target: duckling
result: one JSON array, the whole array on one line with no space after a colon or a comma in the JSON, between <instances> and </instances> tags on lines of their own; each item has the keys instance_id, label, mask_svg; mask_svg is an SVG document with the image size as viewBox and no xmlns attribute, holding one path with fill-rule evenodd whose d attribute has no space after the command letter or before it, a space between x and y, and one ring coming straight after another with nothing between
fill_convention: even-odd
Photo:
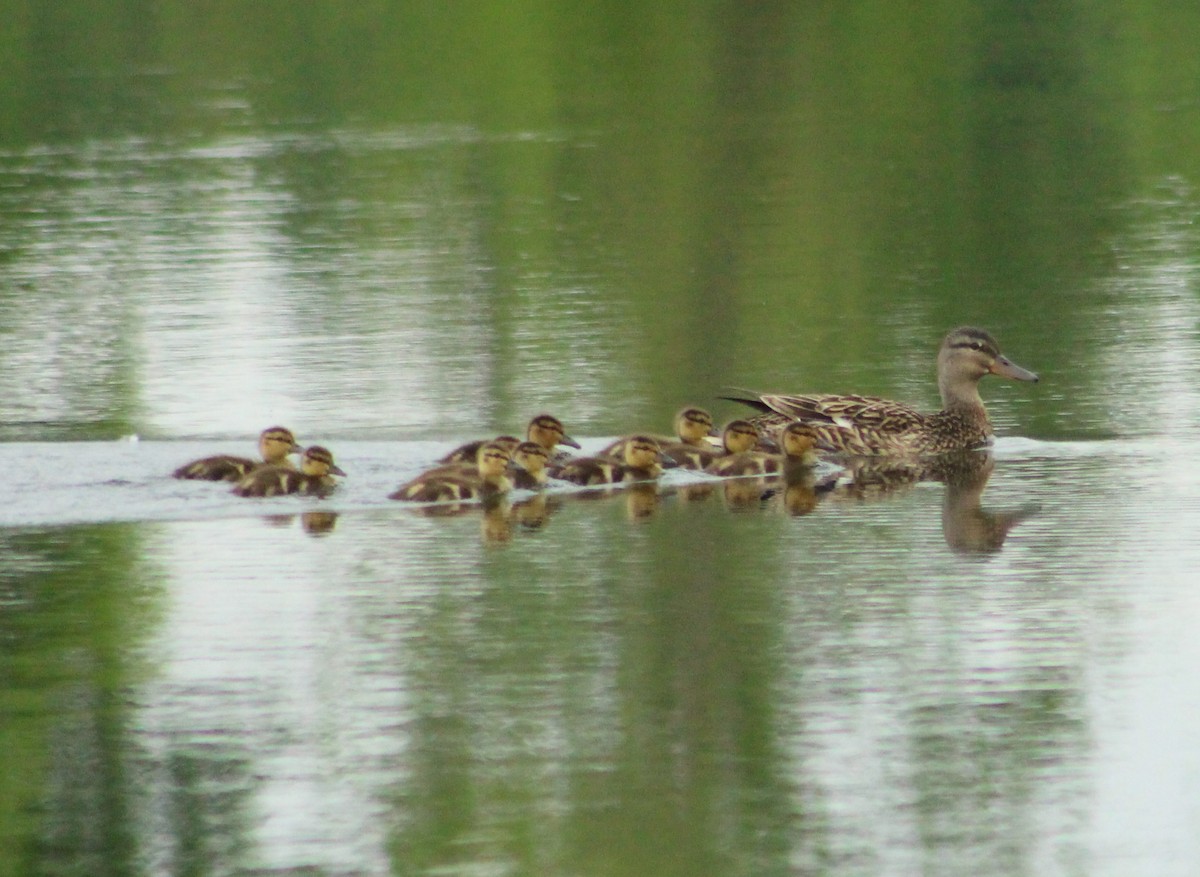
<instances>
[{"instance_id":1,"label":"duckling","mask_svg":"<svg viewBox=\"0 0 1200 877\"><path fill-rule=\"evenodd\" d=\"M291 431L281 426L274 426L263 431L259 436L258 447L261 461L234 455L216 455L195 460L176 469L172 474L177 479L238 482L256 468L266 465L292 467L287 459L288 455L302 451Z\"/></svg>"},{"instance_id":2,"label":"duckling","mask_svg":"<svg viewBox=\"0 0 1200 877\"><path fill-rule=\"evenodd\" d=\"M389 495L390 499L426 502L455 501L481 499L505 493L513 488L513 482L507 473L511 460L509 453L502 443L488 442L479 447L475 469L459 465L446 465L431 470L403 484Z\"/></svg>"},{"instance_id":3,"label":"duckling","mask_svg":"<svg viewBox=\"0 0 1200 877\"><path fill-rule=\"evenodd\" d=\"M550 463L550 455L546 448L535 442L526 442L519 443L512 453L512 463L509 474L515 488L531 490L536 490L545 486L547 479L547 467Z\"/></svg>"},{"instance_id":4,"label":"duckling","mask_svg":"<svg viewBox=\"0 0 1200 877\"><path fill-rule=\"evenodd\" d=\"M713 431L713 420L711 414L703 409L695 407L687 407L677 413L674 421L676 436L649 435L659 443L664 453L670 456L668 449L676 448L681 449L704 448L706 439ZM624 437L613 442L598 452L597 456L610 456L619 459L623 459L625 446L631 437Z\"/></svg>"},{"instance_id":5,"label":"duckling","mask_svg":"<svg viewBox=\"0 0 1200 877\"><path fill-rule=\"evenodd\" d=\"M565 433L565 429L561 421L549 414L540 414L533 418L527 426L526 440L534 442L545 448L550 454L554 454L557 445L562 444L578 449L580 445ZM474 462L481 447L489 442L499 442L506 445L510 454L521 440L512 436L501 436L495 439L487 439L470 442L456 448L437 462L444 463Z\"/></svg>"},{"instance_id":6,"label":"duckling","mask_svg":"<svg viewBox=\"0 0 1200 877\"><path fill-rule=\"evenodd\" d=\"M708 437L702 447L691 449L679 448L663 452L672 454L678 465L691 469L704 470L719 460L729 456L746 452L754 449L760 440L760 434L755 426L748 420L736 419L726 424L718 439Z\"/></svg>"},{"instance_id":7,"label":"duckling","mask_svg":"<svg viewBox=\"0 0 1200 877\"><path fill-rule=\"evenodd\" d=\"M576 457L552 469L550 473L552 477L584 486L655 480L662 472L660 447L655 439L646 435L630 436L624 450L624 462L606 457Z\"/></svg>"},{"instance_id":8,"label":"duckling","mask_svg":"<svg viewBox=\"0 0 1200 877\"><path fill-rule=\"evenodd\" d=\"M495 444L500 446L510 455L521 442L520 438L510 435L503 435L490 439L480 439L460 445L436 461L443 466L464 466L471 470L477 461L480 450L487 444Z\"/></svg>"},{"instance_id":9,"label":"duckling","mask_svg":"<svg viewBox=\"0 0 1200 877\"><path fill-rule=\"evenodd\" d=\"M724 476L770 475L811 468L818 462L818 436L812 425L799 421L788 424L779 434L779 443L784 451L780 454L768 453L754 449L758 441L757 430L752 423L744 421L733 421L730 426L738 425L734 432L734 446L743 448L713 462L704 470L710 474Z\"/></svg>"},{"instance_id":10,"label":"duckling","mask_svg":"<svg viewBox=\"0 0 1200 877\"><path fill-rule=\"evenodd\" d=\"M286 466L274 465L260 466L241 479L232 491L237 495L247 497L268 497L287 494L295 494L325 496L337 485L331 475L345 476L345 472L336 465L330 451L323 447L314 445L304 450L299 471Z\"/></svg>"},{"instance_id":11,"label":"duckling","mask_svg":"<svg viewBox=\"0 0 1200 877\"><path fill-rule=\"evenodd\" d=\"M778 435L779 443L782 448L782 471L786 476L795 473L807 473L820 463L820 450L828 451L832 450L820 440L819 432L813 429L812 425L802 421L795 421L783 428Z\"/></svg>"}]
</instances>

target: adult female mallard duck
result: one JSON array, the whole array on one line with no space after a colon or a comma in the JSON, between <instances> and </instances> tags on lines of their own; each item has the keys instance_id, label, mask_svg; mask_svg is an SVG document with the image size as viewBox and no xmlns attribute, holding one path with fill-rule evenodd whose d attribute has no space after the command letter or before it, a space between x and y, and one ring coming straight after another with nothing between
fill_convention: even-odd
<instances>
[{"instance_id":1,"label":"adult female mallard duck","mask_svg":"<svg viewBox=\"0 0 1200 877\"><path fill-rule=\"evenodd\" d=\"M857 395L788 395L726 396L763 412L753 420L763 428L779 427L795 419L811 424L823 449L849 455L930 455L985 446L993 440L993 430L977 387L980 379L990 374L1027 382L1037 382L1039 376L1015 364L1001 354L996 340L984 330L961 326L946 334L937 357L938 384L943 406L941 411L925 414L905 404L881 398Z\"/></svg>"},{"instance_id":2,"label":"adult female mallard duck","mask_svg":"<svg viewBox=\"0 0 1200 877\"><path fill-rule=\"evenodd\" d=\"M586 486L655 480L662 473L660 446L653 437L645 435L630 436L624 448L624 460L618 460L603 456L573 458L551 469L550 475L555 478Z\"/></svg>"},{"instance_id":3,"label":"adult female mallard duck","mask_svg":"<svg viewBox=\"0 0 1200 877\"><path fill-rule=\"evenodd\" d=\"M302 451L291 431L281 426L273 426L260 433L258 445L261 460L257 461L246 457L231 455L216 455L195 460L176 469L171 475L178 479L217 481L239 481L256 468L266 465L289 466L287 459L288 455Z\"/></svg>"},{"instance_id":4,"label":"adult female mallard duck","mask_svg":"<svg viewBox=\"0 0 1200 877\"><path fill-rule=\"evenodd\" d=\"M276 465L260 466L241 479L232 491L237 495L247 497L269 497L288 494L325 496L336 486L333 475L345 476L345 472L336 465L330 451L324 447L313 445L303 451L299 471L287 466Z\"/></svg>"},{"instance_id":5,"label":"adult female mallard duck","mask_svg":"<svg viewBox=\"0 0 1200 877\"><path fill-rule=\"evenodd\" d=\"M675 448L685 449L704 447L708 436L712 433L714 421L710 413L699 407L686 407L676 414L674 424L676 436L648 435L657 441L664 453ZM624 456L625 447L632 437L626 436L611 443L598 452L596 456L610 456L621 460Z\"/></svg>"},{"instance_id":6,"label":"adult female mallard duck","mask_svg":"<svg viewBox=\"0 0 1200 877\"><path fill-rule=\"evenodd\" d=\"M754 449L758 438L757 432L739 428L735 435L737 439L735 446L745 448L716 459L704 469L707 473L722 476L751 476L784 474L803 469L809 469L816 465L819 459L817 450L818 436L813 426L801 421L794 421L779 432L779 443L783 450L778 454L768 453ZM731 426L745 421L732 421Z\"/></svg>"},{"instance_id":7,"label":"adult female mallard duck","mask_svg":"<svg viewBox=\"0 0 1200 877\"><path fill-rule=\"evenodd\" d=\"M534 417L527 426L526 440L537 443L546 449L549 454L553 455L558 444L562 444L579 449L579 444L565 433L565 429L560 419L548 414L541 414ZM507 446L507 450L511 453L520 442L518 438L511 436L501 436L494 439L485 439L469 442L454 449L439 460L440 463L474 463L481 447L490 442L498 442Z\"/></svg>"},{"instance_id":8,"label":"adult female mallard duck","mask_svg":"<svg viewBox=\"0 0 1200 877\"><path fill-rule=\"evenodd\" d=\"M513 488L513 483L508 473L511 457L502 443L488 442L479 447L474 467L461 464L443 465L429 471L403 484L389 495L390 499L426 502L463 501L493 497L507 492Z\"/></svg>"}]
</instances>

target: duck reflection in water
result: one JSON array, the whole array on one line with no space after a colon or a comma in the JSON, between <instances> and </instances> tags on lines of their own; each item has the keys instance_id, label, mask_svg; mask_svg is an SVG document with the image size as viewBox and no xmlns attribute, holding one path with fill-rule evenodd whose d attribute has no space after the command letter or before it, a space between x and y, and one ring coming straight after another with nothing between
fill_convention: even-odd
<instances>
[{"instance_id":1,"label":"duck reflection in water","mask_svg":"<svg viewBox=\"0 0 1200 877\"><path fill-rule=\"evenodd\" d=\"M848 476L838 484L835 494L862 500L891 495L924 481L942 482L946 489L941 513L943 534L948 546L959 554L992 554L1000 551L1012 529L1038 512L1040 507L1032 504L1010 511L991 511L982 507L982 496L996 464L991 450L953 452L917 460L860 458L846 462Z\"/></svg>"},{"instance_id":2,"label":"duck reflection in water","mask_svg":"<svg viewBox=\"0 0 1200 877\"><path fill-rule=\"evenodd\" d=\"M974 455L984 459L978 465L964 471L955 471L942 478L946 486L942 512L943 533L950 549L962 554L994 554L1001 550L1011 530L1024 521L1036 515L1041 508L1037 503L1029 503L1016 509L1001 511L990 511L982 507L982 495L995 465L992 453Z\"/></svg>"}]
</instances>

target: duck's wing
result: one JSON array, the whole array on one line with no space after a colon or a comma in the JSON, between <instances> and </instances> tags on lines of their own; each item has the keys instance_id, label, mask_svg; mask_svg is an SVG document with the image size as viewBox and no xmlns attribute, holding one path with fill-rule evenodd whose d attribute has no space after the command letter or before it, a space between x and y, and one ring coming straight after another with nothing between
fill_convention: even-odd
<instances>
[{"instance_id":1,"label":"duck's wing","mask_svg":"<svg viewBox=\"0 0 1200 877\"><path fill-rule=\"evenodd\" d=\"M767 410L792 419L818 424L827 424L845 429L888 434L904 433L922 427L926 416L908 405L876 397L857 395L789 395L765 394L758 398Z\"/></svg>"},{"instance_id":2,"label":"duck's wing","mask_svg":"<svg viewBox=\"0 0 1200 877\"><path fill-rule=\"evenodd\" d=\"M905 404L877 397L851 394L749 394L741 393L724 397L745 404L761 412L750 420L769 432L795 421L802 421L812 428L818 449L838 454L867 456L913 452L914 437L918 437L928 428L928 416Z\"/></svg>"}]
</instances>

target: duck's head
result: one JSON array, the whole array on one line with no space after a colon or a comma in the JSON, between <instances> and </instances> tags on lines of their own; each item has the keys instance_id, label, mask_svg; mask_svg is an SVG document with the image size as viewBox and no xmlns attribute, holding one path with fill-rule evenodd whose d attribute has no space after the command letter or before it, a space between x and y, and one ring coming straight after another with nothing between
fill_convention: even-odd
<instances>
[{"instance_id":1,"label":"duck's head","mask_svg":"<svg viewBox=\"0 0 1200 877\"><path fill-rule=\"evenodd\" d=\"M512 462L535 476L544 470L549 462L549 453L546 448L535 442L526 441L517 445L512 454Z\"/></svg>"},{"instance_id":2,"label":"duck's head","mask_svg":"<svg viewBox=\"0 0 1200 877\"><path fill-rule=\"evenodd\" d=\"M301 470L304 474L317 477L323 477L331 474L342 476L347 474L334 463L333 454L325 447L313 445L303 451L301 462Z\"/></svg>"},{"instance_id":3,"label":"duck's head","mask_svg":"<svg viewBox=\"0 0 1200 877\"><path fill-rule=\"evenodd\" d=\"M488 442L479 449L477 457L477 466L480 477L487 479L493 479L504 475L511 460L509 452L502 444L495 442Z\"/></svg>"},{"instance_id":4,"label":"duck's head","mask_svg":"<svg viewBox=\"0 0 1200 877\"><path fill-rule=\"evenodd\" d=\"M540 445L548 450L553 450L556 445L563 444L576 448L581 447L578 443L565 433L565 429L561 421L549 414L541 414L532 419L529 424L527 432L527 439Z\"/></svg>"},{"instance_id":5,"label":"duck's head","mask_svg":"<svg viewBox=\"0 0 1200 877\"><path fill-rule=\"evenodd\" d=\"M274 426L265 430L260 434L259 443L259 449L262 459L269 463L276 464L282 462L290 453L299 453L303 450L297 443L293 434L290 430L280 426Z\"/></svg>"},{"instance_id":6,"label":"duck's head","mask_svg":"<svg viewBox=\"0 0 1200 877\"><path fill-rule=\"evenodd\" d=\"M701 444L704 440L713 431L713 419L710 413L703 409L694 407L688 407L680 411L676 416L675 424L676 432L680 440L687 444Z\"/></svg>"},{"instance_id":7,"label":"duck's head","mask_svg":"<svg viewBox=\"0 0 1200 877\"><path fill-rule=\"evenodd\" d=\"M644 435L634 435L627 440L624 451L625 462L628 466L641 469L647 469L659 464L661 456L660 444L652 437Z\"/></svg>"},{"instance_id":8,"label":"duck's head","mask_svg":"<svg viewBox=\"0 0 1200 877\"><path fill-rule=\"evenodd\" d=\"M740 453L751 450L757 445L759 438L759 433L754 424L746 420L732 420L724 427L722 442L727 453L731 454Z\"/></svg>"},{"instance_id":9,"label":"duck's head","mask_svg":"<svg viewBox=\"0 0 1200 877\"><path fill-rule=\"evenodd\" d=\"M938 380L943 402L947 406L957 399L975 394L974 386L986 375L992 374L1018 381L1037 382L1038 376L1012 362L1002 354L995 339L984 330L972 327L959 327L948 333L943 341L938 354Z\"/></svg>"},{"instance_id":10,"label":"duck's head","mask_svg":"<svg viewBox=\"0 0 1200 877\"><path fill-rule=\"evenodd\" d=\"M799 421L787 425L779 434L780 444L785 455L791 462L809 466L817 464L818 459L818 440L811 426Z\"/></svg>"}]
</instances>

